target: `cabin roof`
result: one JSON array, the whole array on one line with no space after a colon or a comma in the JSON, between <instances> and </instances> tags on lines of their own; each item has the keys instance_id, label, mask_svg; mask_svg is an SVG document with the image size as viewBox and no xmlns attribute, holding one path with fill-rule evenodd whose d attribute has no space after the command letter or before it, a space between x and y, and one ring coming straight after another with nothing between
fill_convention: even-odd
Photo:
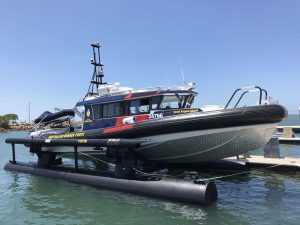
<instances>
[{"instance_id":1,"label":"cabin roof","mask_svg":"<svg viewBox=\"0 0 300 225\"><path fill-rule=\"evenodd\" d=\"M154 91L136 92L135 92L124 94L119 95L107 96L104 97L95 95L95 98L86 100L80 101L75 105L77 106L81 106L95 104L99 103L112 102L126 100L134 99L139 98L143 98L157 96L171 94L190 94L197 95L198 93L192 90L158 90Z\"/></svg>"}]
</instances>

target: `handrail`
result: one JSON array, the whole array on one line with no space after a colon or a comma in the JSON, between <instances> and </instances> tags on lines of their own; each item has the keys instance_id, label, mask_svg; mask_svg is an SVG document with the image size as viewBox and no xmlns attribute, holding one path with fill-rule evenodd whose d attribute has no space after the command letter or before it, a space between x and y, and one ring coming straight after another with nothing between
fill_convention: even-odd
<instances>
[{"instance_id":1,"label":"handrail","mask_svg":"<svg viewBox=\"0 0 300 225\"><path fill-rule=\"evenodd\" d=\"M268 94L266 90L258 86L250 86L248 87L244 87L236 89L230 98L225 107L225 110L228 107L234 97L239 91L244 90L244 92L242 93L234 107L235 108L236 108L245 94L258 91L260 92L259 97L259 105L263 104L262 103L262 92L266 93L265 94L265 100L267 100Z\"/></svg>"},{"instance_id":2,"label":"handrail","mask_svg":"<svg viewBox=\"0 0 300 225\"><path fill-rule=\"evenodd\" d=\"M238 100L234 107L235 109L239 103L244 95L247 93L249 93L249 91L244 91L243 93Z\"/></svg>"},{"instance_id":3,"label":"handrail","mask_svg":"<svg viewBox=\"0 0 300 225\"><path fill-rule=\"evenodd\" d=\"M243 90L240 88L236 89L235 91L229 100L225 107L225 109L226 109L235 95L238 91Z\"/></svg>"},{"instance_id":4,"label":"handrail","mask_svg":"<svg viewBox=\"0 0 300 225\"><path fill-rule=\"evenodd\" d=\"M264 89L261 90L265 93L265 100L267 100L268 93L266 93L268 92Z\"/></svg>"}]
</instances>

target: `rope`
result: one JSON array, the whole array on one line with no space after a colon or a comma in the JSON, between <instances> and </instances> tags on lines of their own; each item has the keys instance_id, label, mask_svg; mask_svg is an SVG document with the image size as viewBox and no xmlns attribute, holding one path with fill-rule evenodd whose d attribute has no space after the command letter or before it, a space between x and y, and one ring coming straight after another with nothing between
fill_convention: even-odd
<instances>
[{"instance_id":1,"label":"rope","mask_svg":"<svg viewBox=\"0 0 300 225\"><path fill-rule=\"evenodd\" d=\"M91 158L95 160L103 163L109 165L114 166L116 165L105 161L92 156L88 154L86 154L82 152L78 151L80 152L77 152L83 155Z\"/></svg>"},{"instance_id":2,"label":"rope","mask_svg":"<svg viewBox=\"0 0 300 225\"><path fill-rule=\"evenodd\" d=\"M276 167L281 166L283 165L281 164L278 164L259 169L251 170L253 171L246 171L232 174L221 176L209 178L199 179L196 180L198 181L208 181L225 178L249 173L253 172L260 171ZM147 173L142 171L135 168L133 168L133 170L143 175L140 176L158 177L165 177L176 178L181 177L187 175L186 173L183 173L179 175L174 176L170 175L159 174L151 173ZM88 154L86 154L82 152L78 152L78 153L91 158L95 160L103 163L108 165L115 166L115 164L111 163L105 161L92 156Z\"/></svg>"},{"instance_id":3,"label":"rope","mask_svg":"<svg viewBox=\"0 0 300 225\"><path fill-rule=\"evenodd\" d=\"M175 176L162 174L148 173L141 171L135 168L133 168L133 170L143 175L140 176L142 176L146 175L144 176L155 177L165 177L176 178L181 177L187 174L185 173L178 175Z\"/></svg>"},{"instance_id":4,"label":"rope","mask_svg":"<svg viewBox=\"0 0 300 225\"><path fill-rule=\"evenodd\" d=\"M41 121L37 124L35 125L37 126L49 115L45 115L42 119L43 120L39 120ZM36 126L35 129L37 128Z\"/></svg>"},{"instance_id":5,"label":"rope","mask_svg":"<svg viewBox=\"0 0 300 225\"><path fill-rule=\"evenodd\" d=\"M250 171L241 172L239 173L232 174L221 176L209 178L199 179L197 180L202 181L209 181L213 180L220 179L228 177L236 176L238 175L250 173L254 171L254 172L257 171L265 170L271 168L277 167L279 166L283 166L280 164L275 164L277 165L273 165L268 167L263 168Z\"/></svg>"},{"instance_id":6,"label":"rope","mask_svg":"<svg viewBox=\"0 0 300 225\"><path fill-rule=\"evenodd\" d=\"M147 173L144 172L135 168L133 168L133 170L143 175L155 177L168 177L175 178L180 177L185 175L186 174L181 174L176 176L166 175L161 174ZM103 160L97 158L85 153L79 151L78 153L82 155L86 156L95 160L103 163L108 165L115 166L115 164L107 162Z\"/></svg>"}]
</instances>

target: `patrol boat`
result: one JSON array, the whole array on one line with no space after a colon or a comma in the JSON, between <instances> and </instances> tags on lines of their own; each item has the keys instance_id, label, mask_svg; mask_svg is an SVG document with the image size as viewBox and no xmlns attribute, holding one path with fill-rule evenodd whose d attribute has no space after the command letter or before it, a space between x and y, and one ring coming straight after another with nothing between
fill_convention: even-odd
<instances>
[{"instance_id":1,"label":"patrol boat","mask_svg":"<svg viewBox=\"0 0 300 225\"><path fill-rule=\"evenodd\" d=\"M54 140L71 140L78 139L83 141L90 140L104 139L108 141L121 139L132 140L139 140L141 144L135 148L131 148L121 154L117 153L113 147L101 148L106 152L106 156L114 159L118 158L116 164L133 166L133 161L139 160L143 162L148 161L162 163L196 163L216 160L238 155L260 147L266 144L271 137L278 123L288 114L283 106L276 104L269 104L267 91L257 86L237 89L231 97L225 107L218 107L213 110L203 110L191 107L197 94L194 82L183 86L175 87L164 87L137 89L126 87L121 87L119 83L109 84L103 81L103 65L100 60L100 44L92 44L93 56L91 63L94 67L94 71L87 94L82 100L78 102L73 110L67 110L61 113L63 119L60 119L60 112L55 115L47 113L35 121L38 128L30 134L32 139L49 141ZM39 157L40 161L46 165L55 159L55 154L74 150L69 147L52 146L40 148ZM255 90L259 92L258 105L246 107L239 107L240 102L244 95ZM80 129L74 128L69 121L74 115L74 111L83 117L83 123ZM230 108L237 94L241 94L234 106ZM99 148L89 148L90 152L96 152ZM46 153L50 153L51 157L44 160ZM88 148L79 147L79 151L84 151Z\"/></svg>"}]
</instances>

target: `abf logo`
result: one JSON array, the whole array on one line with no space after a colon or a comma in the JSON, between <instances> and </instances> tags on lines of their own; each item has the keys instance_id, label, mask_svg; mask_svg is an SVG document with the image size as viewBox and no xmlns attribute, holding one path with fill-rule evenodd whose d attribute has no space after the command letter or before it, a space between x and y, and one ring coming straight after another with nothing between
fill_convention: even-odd
<instances>
[{"instance_id":1,"label":"abf logo","mask_svg":"<svg viewBox=\"0 0 300 225\"><path fill-rule=\"evenodd\" d=\"M90 109L88 109L86 113L86 117L90 117L91 113L90 114Z\"/></svg>"}]
</instances>

